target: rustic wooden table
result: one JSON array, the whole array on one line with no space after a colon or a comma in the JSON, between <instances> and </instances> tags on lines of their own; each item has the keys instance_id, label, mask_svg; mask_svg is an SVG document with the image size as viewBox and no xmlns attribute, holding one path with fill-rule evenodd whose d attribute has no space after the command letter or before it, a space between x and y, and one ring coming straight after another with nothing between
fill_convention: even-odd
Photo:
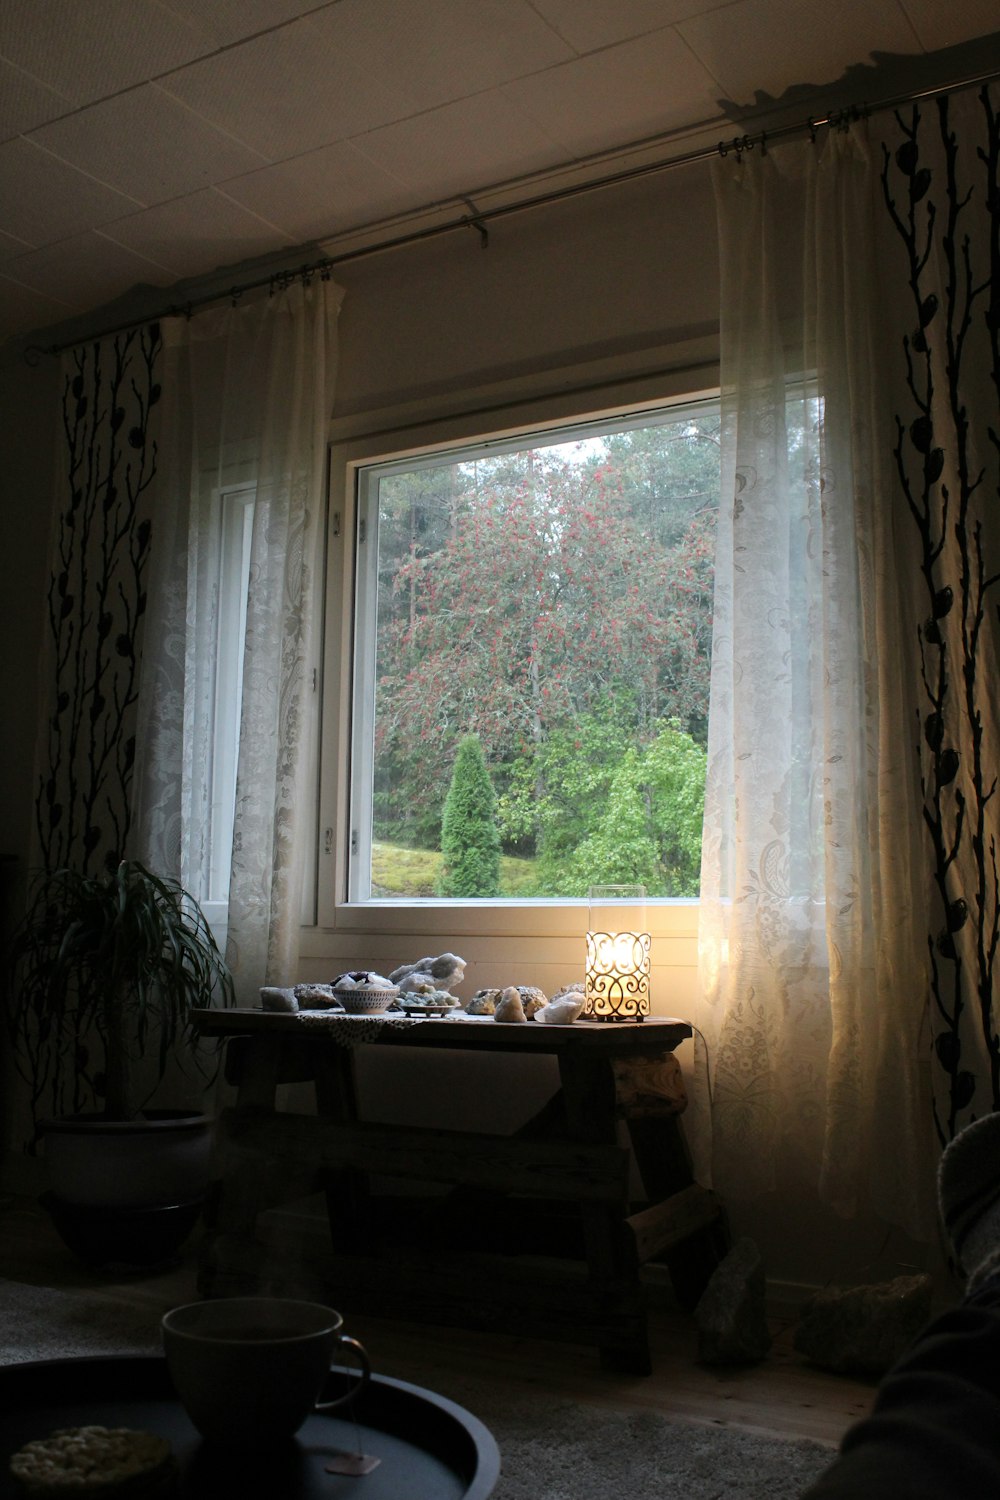
<instances>
[{"instance_id":1,"label":"rustic wooden table","mask_svg":"<svg viewBox=\"0 0 1000 1500\"><path fill-rule=\"evenodd\" d=\"M646 1097L638 1108L634 1091L621 1085L632 1064L657 1066L692 1032L686 1021L651 1017L640 1023L498 1024L488 1017L424 1019L410 1026L350 1017L313 1024L293 1014L246 1010L194 1012L200 1034L227 1039L227 1076L237 1089L235 1105L220 1118L224 1163L201 1253L200 1290L207 1296L244 1293L274 1286L275 1267L256 1231L263 1210L320 1188L326 1192L331 1241L330 1276L342 1309L595 1343L605 1368L650 1372L645 1293L639 1267L653 1258L666 1260L681 1303L693 1306L726 1245L717 1198L694 1183L675 1104ZM556 1056L561 1089L535 1119L513 1137L359 1121L353 1072L356 1048L373 1045ZM446 1240L425 1246L380 1245L368 1183L371 1176L449 1185L467 1220L492 1204L528 1207L557 1204L574 1224L582 1250L580 1266L518 1254L475 1254ZM278 1085L303 1082L315 1085L316 1114L296 1114L277 1108ZM643 1201L630 1202L630 1157L642 1181ZM619 1120L627 1125L628 1145L620 1139Z\"/></svg>"}]
</instances>

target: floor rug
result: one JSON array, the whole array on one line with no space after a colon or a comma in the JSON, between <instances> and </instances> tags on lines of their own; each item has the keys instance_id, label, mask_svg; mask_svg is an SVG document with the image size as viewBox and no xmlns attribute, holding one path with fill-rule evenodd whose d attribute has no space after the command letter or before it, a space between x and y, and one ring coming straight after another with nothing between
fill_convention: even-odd
<instances>
[{"instance_id":1,"label":"floor rug","mask_svg":"<svg viewBox=\"0 0 1000 1500\"><path fill-rule=\"evenodd\" d=\"M733 1427L672 1421L653 1412L621 1413L552 1396L537 1387L514 1387L507 1381L493 1383L476 1378L447 1389L438 1381L434 1388L479 1416L493 1432L501 1452L502 1472L493 1500L679 1500L795 1500L831 1460L830 1449L809 1440L784 1441ZM157 1318L92 1291L67 1292L0 1280L0 1364L84 1354L158 1352Z\"/></svg>"}]
</instances>

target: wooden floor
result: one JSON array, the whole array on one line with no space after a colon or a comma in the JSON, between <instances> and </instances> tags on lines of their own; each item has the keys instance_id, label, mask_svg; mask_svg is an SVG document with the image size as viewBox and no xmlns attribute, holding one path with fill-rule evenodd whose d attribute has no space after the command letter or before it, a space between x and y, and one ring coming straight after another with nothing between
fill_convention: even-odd
<instances>
[{"instance_id":1,"label":"wooden floor","mask_svg":"<svg viewBox=\"0 0 1000 1500\"><path fill-rule=\"evenodd\" d=\"M527 1380L548 1393L611 1409L656 1411L670 1418L737 1426L786 1437L807 1437L835 1446L848 1426L869 1408L874 1385L823 1372L806 1364L792 1349L794 1316L777 1313L772 1320L773 1347L767 1359L755 1366L725 1371L696 1363L697 1339L692 1318L669 1306L655 1307L650 1317L654 1373L647 1377L606 1373L599 1368L595 1351L586 1347L350 1316L348 1329L366 1344L377 1372L452 1391L465 1379L509 1377L515 1382ZM153 1276L102 1276L79 1264L59 1242L44 1211L30 1199L0 1198L0 1277L32 1285L85 1291L115 1303L148 1309L156 1318L168 1308L196 1298L195 1275L197 1236L190 1242L177 1266Z\"/></svg>"}]
</instances>

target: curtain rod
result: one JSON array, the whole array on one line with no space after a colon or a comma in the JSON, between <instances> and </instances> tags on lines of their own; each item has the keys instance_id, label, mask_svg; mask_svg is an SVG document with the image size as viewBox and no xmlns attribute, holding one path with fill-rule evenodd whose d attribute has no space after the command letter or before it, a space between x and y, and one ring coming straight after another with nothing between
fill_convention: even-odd
<instances>
[{"instance_id":1,"label":"curtain rod","mask_svg":"<svg viewBox=\"0 0 1000 1500\"><path fill-rule=\"evenodd\" d=\"M47 347L28 345L23 354L26 360L43 353L57 355L83 344L165 318L189 316L198 308L230 299L235 303L243 294L264 288L283 289L299 279L307 281L317 274L326 280L335 266L415 244L464 229L474 229L480 234L482 249L488 247L488 224L507 216L536 209L661 172L723 156L732 150L738 154L784 139L808 133L814 139L817 129L843 126L868 115L978 85L986 85L1000 78L1000 70L993 71L862 105L849 105L820 116L741 136L651 162L618 171L481 211L467 198L470 212L464 215L296 267L277 270L259 278L237 283L226 289L194 297L181 304L170 304L160 311L62 343Z\"/></svg>"}]
</instances>

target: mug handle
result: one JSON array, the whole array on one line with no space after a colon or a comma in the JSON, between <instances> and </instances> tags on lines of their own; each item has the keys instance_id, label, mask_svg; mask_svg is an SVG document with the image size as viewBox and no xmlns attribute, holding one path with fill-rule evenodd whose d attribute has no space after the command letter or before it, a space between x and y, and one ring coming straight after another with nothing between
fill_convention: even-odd
<instances>
[{"instance_id":1,"label":"mug handle","mask_svg":"<svg viewBox=\"0 0 1000 1500\"><path fill-rule=\"evenodd\" d=\"M361 1366L357 1380L344 1395L331 1401L324 1402L316 1401L314 1408L315 1412L327 1412L338 1407L360 1393L367 1385L371 1377L371 1368L367 1351L359 1341L346 1334L339 1334L337 1340L339 1347L348 1347L354 1351Z\"/></svg>"}]
</instances>

